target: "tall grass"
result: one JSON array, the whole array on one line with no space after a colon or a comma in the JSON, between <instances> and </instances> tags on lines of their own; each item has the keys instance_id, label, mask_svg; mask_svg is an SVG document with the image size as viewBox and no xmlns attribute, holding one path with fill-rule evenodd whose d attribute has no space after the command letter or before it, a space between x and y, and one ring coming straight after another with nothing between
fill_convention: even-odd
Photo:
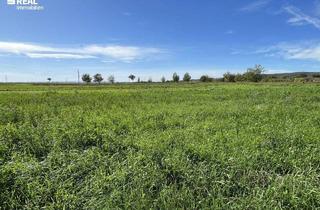
<instances>
[{"instance_id":1,"label":"tall grass","mask_svg":"<svg viewBox=\"0 0 320 210\"><path fill-rule=\"evenodd\" d=\"M0 86L0 106L0 209L139 209L276 209L307 209L320 208L320 157L320 86L309 84L282 85L264 84L184 84L164 85L121 85L93 87L54 86L20 86L16 85Z\"/></svg>"}]
</instances>

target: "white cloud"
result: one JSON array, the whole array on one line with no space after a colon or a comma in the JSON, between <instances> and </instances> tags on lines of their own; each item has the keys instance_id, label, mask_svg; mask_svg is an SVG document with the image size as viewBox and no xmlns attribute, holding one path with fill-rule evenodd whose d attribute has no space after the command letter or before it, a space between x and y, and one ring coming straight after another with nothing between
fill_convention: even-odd
<instances>
[{"instance_id":1,"label":"white cloud","mask_svg":"<svg viewBox=\"0 0 320 210\"><path fill-rule=\"evenodd\" d=\"M145 48L126 46L106 46L90 45L92 46L88 46L83 49L84 52L89 54L100 55L111 58L129 62L137 59L146 57L151 54L158 54L162 52L161 50L154 48Z\"/></svg>"},{"instance_id":2,"label":"white cloud","mask_svg":"<svg viewBox=\"0 0 320 210\"><path fill-rule=\"evenodd\" d=\"M63 59L85 59L96 58L95 56L87 55L72 54L58 53L48 53L50 54L42 53L26 53L25 55L31 58L46 58Z\"/></svg>"},{"instance_id":3,"label":"white cloud","mask_svg":"<svg viewBox=\"0 0 320 210\"><path fill-rule=\"evenodd\" d=\"M299 9L295 7L291 6L286 6L288 7L284 7L284 10L292 16L288 21L289 24L294 25L312 25L318 29L320 29L320 19L308 15L304 13Z\"/></svg>"},{"instance_id":4,"label":"white cloud","mask_svg":"<svg viewBox=\"0 0 320 210\"><path fill-rule=\"evenodd\" d=\"M30 44L13 42L0 42L0 52L10 53L21 54L24 52L39 52L43 51L48 52L53 52L55 51L53 48Z\"/></svg>"},{"instance_id":5,"label":"white cloud","mask_svg":"<svg viewBox=\"0 0 320 210\"><path fill-rule=\"evenodd\" d=\"M163 50L156 48L149 48L133 46L109 45L90 45L79 48L64 48L50 47L38 44L33 44L14 42L0 42L0 53L13 54L22 55L26 56L30 58L42 58L65 59L90 59L97 58L106 59L125 62L131 62L137 60L146 58L153 55L163 53Z\"/></svg>"},{"instance_id":6,"label":"white cloud","mask_svg":"<svg viewBox=\"0 0 320 210\"><path fill-rule=\"evenodd\" d=\"M257 0L259 1L255 1L241 8L240 7L240 11L247 12L251 12L256 11L266 6L270 3L271 0Z\"/></svg>"},{"instance_id":7,"label":"white cloud","mask_svg":"<svg viewBox=\"0 0 320 210\"><path fill-rule=\"evenodd\" d=\"M277 45L261 49L257 51L256 52L256 53L263 54L267 56L280 56L286 59L305 60L307 60L320 61L320 42L304 42L306 43L295 44L285 43L281 43Z\"/></svg>"}]
</instances>

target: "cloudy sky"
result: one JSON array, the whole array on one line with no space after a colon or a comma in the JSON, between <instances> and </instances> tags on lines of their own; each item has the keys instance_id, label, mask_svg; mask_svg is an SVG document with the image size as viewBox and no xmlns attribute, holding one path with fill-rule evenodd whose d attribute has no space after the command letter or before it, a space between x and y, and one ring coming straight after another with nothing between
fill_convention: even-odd
<instances>
[{"instance_id":1,"label":"cloudy sky","mask_svg":"<svg viewBox=\"0 0 320 210\"><path fill-rule=\"evenodd\" d=\"M236 72L243 72L248 67L261 63L269 72L320 71L320 0L183 0L67 0L37 0L38 5L44 6L44 10L36 11L18 10L15 6L7 4L7 0L0 0L0 82L6 80L11 81L45 81L47 77L52 77L54 81L77 81L77 68L82 73L101 73L106 76L113 74L117 81L128 81L128 75L132 73L146 80L150 77L155 81L159 80L162 76L171 77L173 72L183 73L188 71L195 79L204 73L213 76L221 76L225 71Z\"/></svg>"}]
</instances>

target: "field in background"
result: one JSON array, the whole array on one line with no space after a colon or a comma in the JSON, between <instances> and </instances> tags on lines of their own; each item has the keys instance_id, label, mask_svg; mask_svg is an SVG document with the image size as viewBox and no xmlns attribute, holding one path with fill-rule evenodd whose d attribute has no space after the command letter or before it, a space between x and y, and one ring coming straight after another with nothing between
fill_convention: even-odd
<instances>
[{"instance_id":1,"label":"field in background","mask_svg":"<svg viewBox=\"0 0 320 210\"><path fill-rule=\"evenodd\" d=\"M264 208L311 209L320 207L320 86L316 84L231 84L198 83L196 84L153 84L96 86L0 85L0 208L37 209L44 207L51 209L79 209L86 208L99 209L103 207L107 209L147 209L151 208L166 209L177 209L232 208L245 209Z\"/></svg>"}]
</instances>

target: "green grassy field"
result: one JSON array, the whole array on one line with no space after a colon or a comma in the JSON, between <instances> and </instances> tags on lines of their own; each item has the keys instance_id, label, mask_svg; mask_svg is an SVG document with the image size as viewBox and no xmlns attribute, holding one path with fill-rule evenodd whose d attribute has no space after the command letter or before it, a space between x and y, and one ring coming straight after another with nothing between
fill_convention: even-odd
<instances>
[{"instance_id":1,"label":"green grassy field","mask_svg":"<svg viewBox=\"0 0 320 210\"><path fill-rule=\"evenodd\" d=\"M320 208L320 86L315 84L169 84L90 86L0 85L0 209L92 209L270 209L309 209Z\"/></svg>"}]
</instances>

